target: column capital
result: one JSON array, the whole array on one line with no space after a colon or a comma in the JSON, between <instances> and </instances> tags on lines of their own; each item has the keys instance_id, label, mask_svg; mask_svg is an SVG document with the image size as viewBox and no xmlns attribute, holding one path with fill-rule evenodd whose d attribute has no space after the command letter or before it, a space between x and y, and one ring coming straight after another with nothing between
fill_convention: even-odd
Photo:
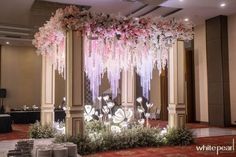
<instances>
[{"instance_id":1,"label":"column capital","mask_svg":"<svg viewBox=\"0 0 236 157\"><path fill-rule=\"evenodd\" d=\"M47 112L52 111L54 112L55 107L51 105L45 105L41 106L41 111L49 111Z\"/></svg>"},{"instance_id":2,"label":"column capital","mask_svg":"<svg viewBox=\"0 0 236 157\"><path fill-rule=\"evenodd\" d=\"M169 113L176 114L174 113L179 114L186 114L186 108L185 104L181 103L174 104L172 103L168 105L168 109Z\"/></svg>"},{"instance_id":3,"label":"column capital","mask_svg":"<svg viewBox=\"0 0 236 157\"><path fill-rule=\"evenodd\" d=\"M78 117L82 116L78 114L83 114L84 112L84 110L83 106L79 106L77 107L67 107L66 111L67 112L65 113L69 115L70 113L70 115L73 114L75 115L72 115L76 117L77 114Z\"/></svg>"}]
</instances>

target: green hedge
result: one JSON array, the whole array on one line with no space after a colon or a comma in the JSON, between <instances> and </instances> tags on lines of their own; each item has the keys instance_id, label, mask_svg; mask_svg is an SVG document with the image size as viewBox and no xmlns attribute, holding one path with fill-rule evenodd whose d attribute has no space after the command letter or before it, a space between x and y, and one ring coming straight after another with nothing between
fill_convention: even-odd
<instances>
[{"instance_id":1,"label":"green hedge","mask_svg":"<svg viewBox=\"0 0 236 157\"><path fill-rule=\"evenodd\" d=\"M169 129L167 133L167 134L164 135L165 139L166 146L167 145L181 145L179 146L189 145L193 143L194 141L192 132L187 129Z\"/></svg>"},{"instance_id":2,"label":"green hedge","mask_svg":"<svg viewBox=\"0 0 236 157\"><path fill-rule=\"evenodd\" d=\"M43 126L38 122L37 122L33 124L32 124L29 129L29 137L32 138L40 139L41 138L51 138L55 137L56 133L56 129L51 126L52 125L47 124Z\"/></svg>"},{"instance_id":3,"label":"green hedge","mask_svg":"<svg viewBox=\"0 0 236 157\"><path fill-rule=\"evenodd\" d=\"M144 127L137 125L129 129L123 130L119 133L113 133L109 131L104 129L103 125L94 124L97 122L92 122L92 124L87 124L84 136L79 136L76 138L66 138L63 134L56 137L54 142L59 143L68 141L77 144L78 148L78 153L83 155L109 150L115 150L131 148L142 147L158 147L164 145L188 145L194 143L192 132L186 129L169 129L165 135L161 135L161 128L153 128L155 127L150 128ZM96 129L95 125L102 130ZM97 132L92 132L95 131Z\"/></svg>"}]
</instances>

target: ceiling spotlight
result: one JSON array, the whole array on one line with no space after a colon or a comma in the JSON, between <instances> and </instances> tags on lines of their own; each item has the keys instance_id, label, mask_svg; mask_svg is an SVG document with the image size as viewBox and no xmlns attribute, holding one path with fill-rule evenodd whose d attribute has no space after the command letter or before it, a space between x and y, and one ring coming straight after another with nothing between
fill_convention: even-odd
<instances>
[{"instance_id":1,"label":"ceiling spotlight","mask_svg":"<svg viewBox=\"0 0 236 157\"><path fill-rule=\"evenodd\" d=\"M190 20L187 18L185 18L184 21L187 22Z\"/></svg>"},{"instance_id":2,"label":"ceiling spotlight","mask_svg":"<svg viewBox=\"0 0 236 157\"><path fill-rule=\"evenodd\" d=\"M5 43L8 45L11 43L8 41Z\"/></svg>"},{"instance_id":3,"label":"ceiling spotlight","mask_svg":"<svg viewBox=\"0 0 236 157\"><path fill-rule=\"evenodd\" d=\"M225 7L227 5L225 3L221 3L220 6L221 7Z\"/></svg>"},{"instance_id":4,"label":"ceiling spotlight","mask_svg":"<svg viewBox=\"0 0 236 157\"><path fill-rule=\"evenodd\" d=\"M183 0L178 0L181 2L183 2Z\"/></svg>"}]
</instances>

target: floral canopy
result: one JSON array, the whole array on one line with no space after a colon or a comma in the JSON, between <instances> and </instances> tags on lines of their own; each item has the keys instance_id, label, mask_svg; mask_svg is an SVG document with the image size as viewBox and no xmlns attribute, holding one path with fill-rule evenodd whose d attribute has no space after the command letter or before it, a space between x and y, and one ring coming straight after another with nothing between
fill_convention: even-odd
<instances>
[{"instance_id":1,"label":"floral canopy","mask_svg":"<svg viewBox=\"0 0 236 157\"><path fill-rule=\"evenodd\" d=\"M143 89L143 94L147 99L149 96L150 84L153 68L157 68L159 72L166 67L168 57L168 53L174 42L179 39L182 40L191 40L193 37L193 32L192 25L181 20L159 18L143 18L127 17L104 14L105 13L93 13L86 10L81 10L74 6L70 6L63 9L58 9L54 15L39 30L35 35L35 39L33 40L33 44L37 49L37 53L51 58L51 59L56 70L65 77L64 71L65 65L65 57L66 33L68 30L81 31L83 36L84 42L83 48L84 52L84 69L90 82L90 86L93 96L93 101L95 101L99 94L99 88L103 74L107 72L113 95L116 98L119 85L120 73L122 70L135 69L141 80L141 85Z\"/></svg>"}]
</instances>

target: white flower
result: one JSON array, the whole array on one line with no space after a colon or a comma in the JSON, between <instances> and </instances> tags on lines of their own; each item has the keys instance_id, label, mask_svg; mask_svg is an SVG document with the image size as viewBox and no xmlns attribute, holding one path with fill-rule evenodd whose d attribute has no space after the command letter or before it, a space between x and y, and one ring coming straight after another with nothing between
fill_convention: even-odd
<instances>
[{"instance_id":1,"label":"white flower","mask_svg":"<svg viewBox=\"0 0 236 157\"><path fill-rule=\"evenodd\" d=\"M128 127L128 123L129 122L125 121L121 123L120 122L120 126L123 128L127 128Z\"/></svg>"},{"instance_id":2,"label":"white flower","mask_svg":"<svg viewBox=\"0 0 236 157\"><path fill-rule=\"evenodd\" d=\"M98 116L98 111L95 111L95 115Z\"/></svg>"},{"instance_id":3,"label":"white flower","mask_svg":"<svg viewBox=\"0 0 236 157\"><path fill-rule=\"evenodd\" d=\"M103 114L101 114L100 113L99 118L102 118L103 116Z\"/></svg>"},{"instance_id":4,"label":"white flower","mask_svg":"<svg viewBox=\"0 0 236 157\"><path fill-rule=\"evenodd\" d=\"M103 106L103 107L102 111L106 114L110 113L109 112L109 110L108 106Z\"/></svg>"},{"instance_id":5,"label":"white flower","mask_svg":"<svg viewBox=\"0 0 236 157\"><path fill-rule=\"evenodd\" d=\"M109 95L107 95L103 97L104 101L108 101L109 99Z\"/></svg>"},{"instance_id":6,"label":"white flower","mask_svg":"<svg viewBox=\"0 0 236 157\"><path fill-rule=\"evenodd\" d=\"M151 108L153 105L153 103L147 103L146 101L146 104L147 108Z\"/></svg>"},{"instance_id":7,"label":"white flower","mask_svg":"<svg viewBox=\"0 0 236 157\"><path fill-rule=\"evenodd\" d=\"M138 122L139 124L143 125L145 121L143 118L141 119L139 119Z\"/></svg>"},{"instance_id":8,"label":"white flower","mask_svg":"<svg viewBox=\"0 0 236 157\"><path fill-rule=\"evenodd\" d=\"M111 119L112 117L112 115L110 114L108 114L108 118Z\"/></svg>"},{"instance_id":9,"label":"white flower","mask_svg":"<svg viewBox=\"0 0 236 157\"><path fill-rule=\"evenodd\" d=\"M85 105L85 108L84 117L86 121L90 121L94 118L91 117L95 114L95 109L90 105Z\"/></svg>"},{"instance_id":10,"label":"white flower","mask_svg":"<svg viewBox=\"0 0 236 157\"><path fill-rule=\"evenodd\" d=\"M113 117L113 122L122 126L123 127L127 126L127 122L129 122L133 114L132 110L130 109L126 110L119 108L115 113L115 115Z\"/></svg>"},{"instance_id":11,"label":"white flower","mask_svg":"<svg viewBox=\"0 0 236 157\"><path fill-rule=\"evenodd\" d=\"M160 135L163 135L167 133L167 129L165 128L164 127L162 131L161 129Z\"/></svg>"},{"instance_id":12,"label":"white flower","mask_svg":"<svg viewBox=\"0 0 236 157\"><path fill-rule=\"evenodd\" d=\"M143 107L139 106L138 105L137 109L139 113L141 113L145 111Z\"/></svg>"},{"instance_id":13,"label":"white flower","mask_svg":"<svg viewBox=\"0 0 236 157\"><path fill-rule=\"evenodd\" d=\"M113 102L108 102L107 105L109 109L110 107L110 109L116 104Z\"/></svg>"},{"instance_id":14,"label":"white flower","mask_svg":"<svg viewBox=\"0 0 236 157\"><path fill-rule=\"evenodd\" d=\"M102 97L100 96L96 98L100 101L102 100Z\"/></svg>"},{"instance_id":15,"label":"white flower","mask_svg":"<svg viewBox=\"0 0 236 157\"><path fill-rule=\"evenodd\" d=\"M94 141L100 137L101 135L101 133L93 132L91 133L88 134L88 135L91 140Z\"/></svg>"},{"instance_id":16,"label":"white flower","mask_svg":"<svg viewBox=\"0 0 236 157\"><path fill-rule=\"evenodd\" d=\"M142 97L139 97L135 100L139 103L142 103Z\"/></svg>"},{"instance_id":17,"label":"white flower","mask_svg":"<svg viewBox=\"0 0 236 157\"><path fill-rule=\"evenodd\" d=\"M116 133L120 133L121 132L121 128L118 126L112 125L111 128L111 132Z\"/></svg>"},{"instance_id":18,"label":"white flower","mask_svg":"<svg viewBox=\"0 0 236 157\"><path fill-rule=\"evenodd\" d=\"M145 113L145 117L148 118L150 117L150 113Z\"/></svg>"}]
</instances>

